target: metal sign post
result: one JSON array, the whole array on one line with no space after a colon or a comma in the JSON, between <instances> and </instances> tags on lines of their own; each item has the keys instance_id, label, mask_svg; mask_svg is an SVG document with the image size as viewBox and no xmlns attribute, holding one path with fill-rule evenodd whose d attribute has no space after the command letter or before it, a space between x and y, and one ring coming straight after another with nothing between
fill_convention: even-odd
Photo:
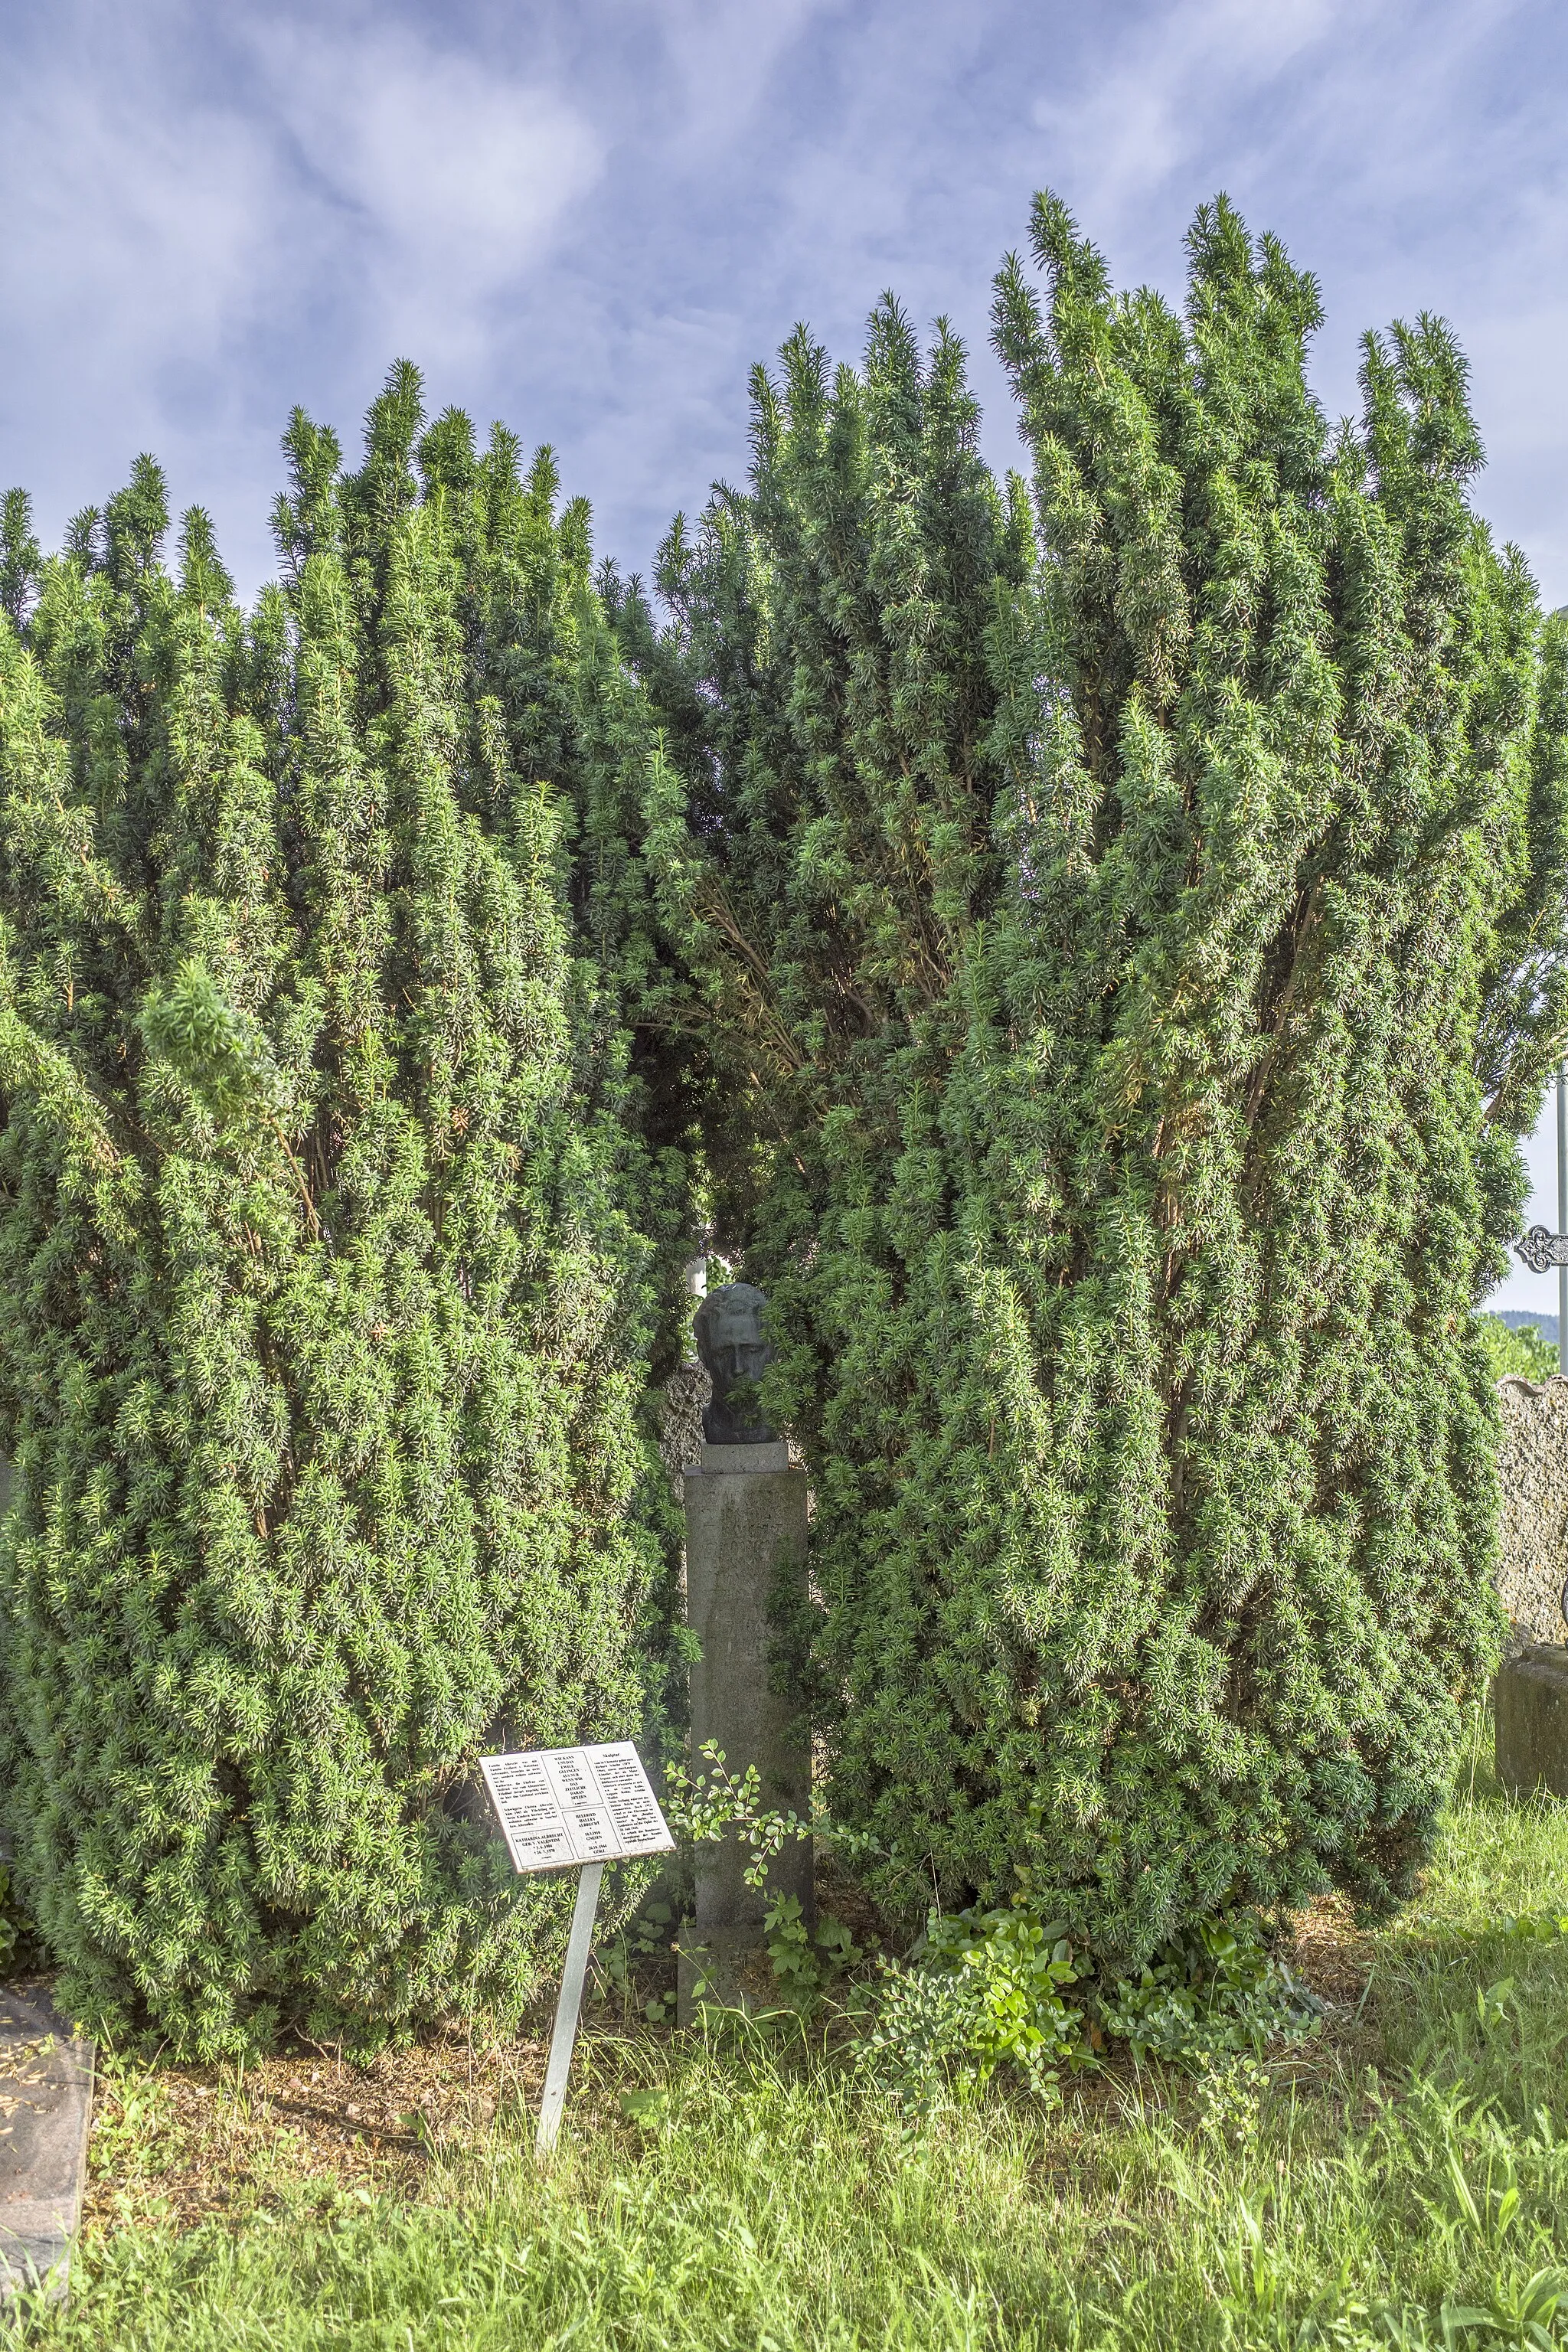
<instances>
[{"instance_id":1,"label":"metal sign post","mask_svg":"<svg viewBox=\"0 0 1568 2352\"><path fill-rule=\"evenodd\" d=\"M479 1759L516 1869L522 1873L580 1865L580 1877L549 2050L536 2143L539 2157L549 2155L558 2137L579 2019L605 1862L672 1852L675 1844L633 1744L626 1741L574 1748L523 1752Z\"/></svg>"},{"instance_id":2,"label":"metal sign post","mask_svg":"<svg viewBox=\"0 0 1568 2352\"><path fill-rule=\"evenodd\" d=\"M580 2014L594 1925L604 1864L595 1861L584 1865L579 1878L575 1905L550 2044L536 2138L536 2155L545 2157L552 2150L559 2130Z\"/></svg>"}]
</instances>

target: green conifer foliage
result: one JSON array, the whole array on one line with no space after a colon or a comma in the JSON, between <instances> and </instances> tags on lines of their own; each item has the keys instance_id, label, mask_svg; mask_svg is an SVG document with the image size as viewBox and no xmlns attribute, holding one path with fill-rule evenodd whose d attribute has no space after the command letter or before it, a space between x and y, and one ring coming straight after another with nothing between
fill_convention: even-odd
<instances>
[{"instance_id":1,"label":"green conifer foliage","mask_svg":"<svg viewBox=\"0 0 1568 2352\"><path fill-rule=\"evenodd\" d=\"M959 348L943 328L925 358L894 304L875 314L863 370L837 372L802 333L754 388L754 474L664 550L668 629L629 606L620 625L667 721L648 821L666 913L714 1060L731 1070L767 1167L744 1234L746 1272L771 1290L782 1352L773 1402L807 1444L818 1492L807 1699L827 1736L834 1809L877 1834L893 1901L1004 1895L1019 1875L1108 1950L1145 1951L1183 1916L1340 1885L1374 1906L1406 1889L1447 1787L1461 1711L1492 1655L1496 1408L1473 1315L1520 1205L1518 1150L1563 1020L1563 649L1516 553L1496 553L1465 492L1479 457L1459 352L1435 320L1366 341L1362 420L1331 430L1307 383L1317 289L1222 203L1197 215L1184 316L1148 291L1121 297L1059 204L1040 198L1033 224L1044 295L1016 259L996 281L995 330L1034 463L1033 490L987 476Z\"/></svg>"},{"instance_id":2,"label":"green conifer foliage","mask_svg":"<svg viewBox=\"0 0 1568 2352\"><path fill-rule=\"evenodd\" d=\"M622 999L639 956L626 818L647 760L647 726L590 583L586 509L560 504L548 451L520 479L516 445L499 430L481 454L459 415L424 427L417 376L401 365L371 411L362 469L344 474L334 438L296 414L286 440L293 480L276 514L285 579L243 615L199 510L184 517L175 569L163 567L164 487L153 462L41 566L22 501L7 506L0 653L0 1417L18 1482L0 1564L0 1802L24 1901L63 1967L66 2001L113 2028L149 2024L177 2049L208 2054L264 2041L282 2020L357 2042L479 2001L515 2006L554 1955L572 1892L559 1878L515 1880L475 1787L483 1748L633 1735L659 1703L672 1590L668 1493L644 1419L663 1233L679 1190L645 1146Z\"/></svg>"}]
</instances>

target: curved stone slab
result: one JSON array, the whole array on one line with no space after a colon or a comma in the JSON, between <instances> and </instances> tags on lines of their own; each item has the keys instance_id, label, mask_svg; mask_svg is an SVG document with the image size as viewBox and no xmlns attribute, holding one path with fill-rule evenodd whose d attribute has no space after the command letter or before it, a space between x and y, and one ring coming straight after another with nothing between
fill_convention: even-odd
<instances>
[{"instance_id":1,"label":"curved stone slab","mask_svg":"<svg viewBox=\"0 0 1568 2352\"><path fill-rule=\"evenodd\" d=\"M1556 1375L1538 1384L1511 1374L1497 1383L1501 1422L1499 1591L1511 1625L1510 1650L1568 1642L1568 1620L1564 1616L1564 1589L1568 1584L1568 1381Z\"/></svg>"},{"instance_id":2,"label":"curved stone slab","mask_svg":"<svg viewBox=\"0 0 1568 2352\"><path fill-rule=\"evenodd\" d=\"M92 2098L93 2044L76 2038L38 1986L0 1987L0 2303L20 2291L47 2284L56 2295L65 2293L70 2250L79 2219Z\"/></svg>"}]
</instances>

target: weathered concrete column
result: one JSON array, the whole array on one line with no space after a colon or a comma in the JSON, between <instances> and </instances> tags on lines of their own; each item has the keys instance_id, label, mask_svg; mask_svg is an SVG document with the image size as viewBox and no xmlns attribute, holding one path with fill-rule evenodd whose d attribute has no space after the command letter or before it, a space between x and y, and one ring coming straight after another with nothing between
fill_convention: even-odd
<instances>
[{"instance_id":1,"label":"weathered concrete column","mask_svg":"<svg viewBox=\"0 0 1568 2352\"><path fill-rule=\"evenodd\" d=\"M805 1595L808 1514L806 1475L790 1465L787 1448L759 1418L749 1390L770 1352L761 1335L762 1294L742 1284L714 1292L698 1315L698 1343L715 1381L700 1465L683 1477L687 1528L687 1615L701 1653L690 1671L691 1748L696 1769L705 1743L716 1742L736 1778L755 1766L763 1806L809 1815L811 1751L787 1698L773 1688L770 1655L779 1611ZM695 1930L684 1938L679 1986L680 2014L689 2019L700 1979L713 1997L730 2003L765 2002L776 1995L763 1945L763 1916L779 1895L796 1895L808 1926L815 1923L811 1840L789 1841L770 1866L766 1889L752 1888L742 1876L749 1852L732 1832L722 1844L697 1848Z\"/></svg>"}]
</instances>

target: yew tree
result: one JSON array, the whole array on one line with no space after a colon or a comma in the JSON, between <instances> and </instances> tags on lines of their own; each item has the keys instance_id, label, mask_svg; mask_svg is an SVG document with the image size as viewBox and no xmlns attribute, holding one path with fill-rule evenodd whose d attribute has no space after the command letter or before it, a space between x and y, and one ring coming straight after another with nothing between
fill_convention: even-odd
<instances>
[{"instance_id":1,"label":"yew tree","mask_svg":"<svg viewBox=\"0 0 1568 2352\"><path fill-rule=\"evenodd\" d=\"M1373 1907L1407 1890L1447 1790L1462 1718L1495 1653L1496 1401L1475 1318L1521 1201L1520 1151L1564 1024L1564 650L1517 551L1496 548L1468 492L1481 456L1455 340L1435 318L1365 339L1360 417L1334 425L1310 387L1317 287L1222 201L1195 218L1184 310L1147 289L1123 295L1059 202L1037 199L1032 259L1002 268L993 317L1033 476L997 481L983 461L963 348L944 325L925 352L890 299L875 314L862 367L836 369L803 331L754 383L752 478L671 533L658 574L665 615L626 596L617 624L663 718L647 814L678 1006L737 1107L714 1150L740 1171L729 1213L747 1275L770 1291L781 1351L772 1403L804 1441L816 1478L815 1612L784 1644L826 1743L832 1809L873 1836L882 1894L908 1908L1026 1887L1108 1953L1142 1954L1184 1918L1338 1885Z\"/></svg>"},{"instance_id":2,"label":"yew tree","mask_svg":"<svg viewBox=\"0 0 1568 2352\"><path fill-rule=\"evenodd\" d=\"M401 365L370 414L362 466L345 472L334 436L295 415L276 520L282 579L242 612L199 509L185 514L168 565L164 485L153 462L41 562L19 499L7 503L0 680L0 1442L16 1461L16 1498L0 1543L0 1804L20 1898L63 1969L61 1998L79 2013L204 2056L262 2042L282 2023L360 2043L482 2002L514 2011L557 1954L571 1886L512 1875L479 1791L479 1752L638 1733L663 1700L677 1553L646 1403L668 1237L679 1254L680 1166L651 1149L626 1009L646 954L629 824L648 754L647 724L591 583L587 509L562 500L548 451L525 474L504 431L481 450L461 415L425 422L416 374Z\"/></svg>"}]
</instances>

